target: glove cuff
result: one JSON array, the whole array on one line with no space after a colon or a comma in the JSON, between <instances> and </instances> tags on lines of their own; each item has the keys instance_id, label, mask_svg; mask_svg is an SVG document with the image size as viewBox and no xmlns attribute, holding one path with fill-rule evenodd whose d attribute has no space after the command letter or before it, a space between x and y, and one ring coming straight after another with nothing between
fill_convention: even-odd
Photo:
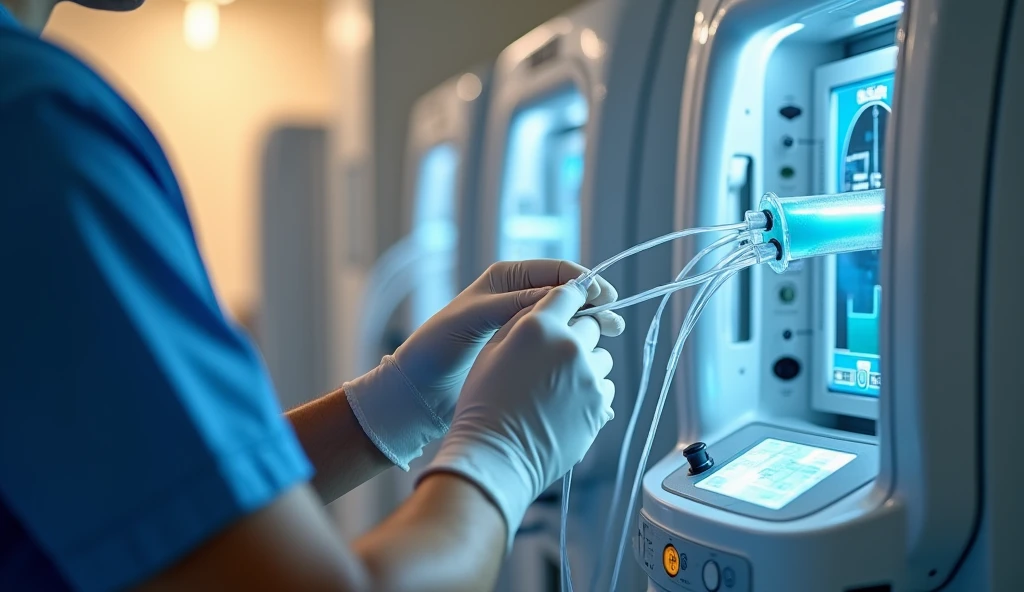
<instances>
[{"instance_id":1,"label":"glove cuff","mask_svg":"<svg viewBox=\"0 0 1024 592\"><path fill-rule=\"evenodd\" d=\"M436 414L401 370L394 357L389 355L384 357L380 365L362 376L343 385L350 407L363 430L376 447L392 462L403 470L409 471L409 462L422 455L424 446L444 436L448 429L448 424Z\"/></svg>"},{"instance_id":2,"label":"glove cuff","mask_svg":"<svg viewBox=\"0 0 1024 592\"><path fill-rule=\"evenodd\" d=\"M507 525L506 555L511 551L515 536L528 509L539 493L537 484L538 478L527 463L504 445L483 434L464 434L453 431L446 438L443 445L433 460L417 479L417 485L428 475L440 472L457 474L479 487L499 509Z\"/></svg>"}]
</instances>

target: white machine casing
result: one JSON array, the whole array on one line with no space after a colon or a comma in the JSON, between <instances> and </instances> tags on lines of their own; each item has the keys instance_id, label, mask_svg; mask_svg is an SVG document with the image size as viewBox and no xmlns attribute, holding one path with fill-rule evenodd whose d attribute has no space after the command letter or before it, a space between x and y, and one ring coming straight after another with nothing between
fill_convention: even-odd
<instances>
[{"instance_id":1,"label":"white machine casing","mask_svg":"<svg viewBox=\"0 0 1024 592\"><path fill-rule=\"evenodd\" d=\"M588 106L583 179L580 194L580 255L582 265L592 265L636 243L671 231L680 97L696 0L595 0L542 25L509 46L496 61L488 118L475 275L499 257L498 235L510 126L518 111L571 84L584 96ZM611 377L616 383L615 421L605 427L591 451L575 471L570 510L569 539L575 586L589 588L605 520L594 520L595 515L607 516L616 463L638 384L644 336L656 303L624 311L628 331L624 337L602 341L617 361ZM530 510L500 584L510 590L549 590L557 586L558 496L553 487L547 499ZM671 249L664 247L609 269L605 276L624 294L662 284L671 273ZM667 424L657 449L663 454L674 444L674 427ZM632 566L625 580L642 587L643 575ZM639 426L649 425L653 404L650 397Z\"/></svg>"},{"instance_id":2,"label":"white machine casing","mask_svg":"<svg viewBox=\"0 0 1024 592\"><path fill-rule=\"evenodd\" d=\"M728 299L712 300L685 347L675 390L680 424L678 448L647 471L638 534L646 525L665 537L699 548L698 556L733 562L745 570L732 590L781 591L930 590L1011 590L1019 586L1022 569L1010 550L1022 523L1019 505L1021 436L1008 417L1021 417L1020 388L1012 357L1024 327L1019 297L1024 269L1011 237L1021 184L1024 17L1016 0L916 0L908 1L895 37L899 48L895 102L887 146L887 207L882 269L881 357L886 376L878 406L877 435L854 420L815 410L813 370L787 381L772 374L772 361L785 353L811 366L822 363L812 299L820 266L812 263L782 276L759 268L752 273L752 327L749 341L732 341ZM678 174L677 228L736 221L728 198L729 164L735 155L749 155L755 164L753 195L770 190L789 195L817 193L815 142L786 153L781 137L814 138L810 117L786 119L775 114L788 101L810 108L813 70L843 57L836 42L853 35L838 24L887 2L799 0L702 0L694 24L682 104ZM782 521L752 517L671 493L663 483L685 464L682 447L703 440L714 458L716 444L750 425L877 449L877 477L809 514ZM665 577L658 547L648 590L707 590L697 564L685 583ZM796 305L781 304L776 296L784 285L796 290ZM677 269L698 249L684 244L675 251ZM796 174L783 180L775 174L784 163L795 164ZM635 538L632 551L644 561L644 536ZM689 303L675 307L678 324Z\"/></svg>"}]
</instances>

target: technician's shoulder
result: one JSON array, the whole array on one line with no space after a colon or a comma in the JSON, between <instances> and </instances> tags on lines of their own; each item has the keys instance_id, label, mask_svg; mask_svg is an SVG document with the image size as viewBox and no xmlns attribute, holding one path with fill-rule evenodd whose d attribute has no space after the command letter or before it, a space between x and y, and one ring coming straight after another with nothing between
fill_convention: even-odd
<instances>
[{"instance_id":1,"label":"technician's shoulder","mask_svg":"<svg viewBox=\"0 0 1024 592\"><path fill-rule=\"evenodd\" d=\"M49 123L45 107L65 108L102 121L109 131L120 133L130 144L150 150L157 147L148 129L135 112L109 84L83 62L63 49L24 30L0 26L0 114L9 119L30 119L36 126ZM20 125L18 129L27 130L32 126ZM4 140L16 139L8 135Z\"/></svg>"}]
</instances>

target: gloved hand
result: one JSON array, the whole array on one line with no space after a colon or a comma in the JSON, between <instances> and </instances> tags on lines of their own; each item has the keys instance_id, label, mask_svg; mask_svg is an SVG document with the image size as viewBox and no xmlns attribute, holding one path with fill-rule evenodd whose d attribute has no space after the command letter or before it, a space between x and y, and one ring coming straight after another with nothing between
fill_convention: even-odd
<instances>
[{"instance_id":1,"label":"gloved hand","mask_svg":"<svg viewBox=\"0 0 1024 592\"><path fill-rule=\"evenodd\" d=\"M404 470L408 470L408 463L422 454L423 447L446 433L462 387L478 354L496 332L526 307L538 302L551 286L561 285L585 272L585 268L567 261L551 260L518 261L492 264L484 274L415 332L392 356L386 356L378 367L359 378L343 385L348 401L363 430L385 456ZM598 278L588 288L586 302L594 306L614 301L617 297L615 289L603 279ZM596 317L602 333L617 336L624 329L624 321L615 313L601 313Z\"/></svg>"},{"instance_id":2,"label":"gloved hand","mask_svg":"<svg viewBox=\"0 0 1024 592\"><path fill-rule=\"evenodd\" d=\"M468 377L449 432L424 475L440 471L456 473L476 484L489 496L506 518L509 546L527 509L540 493L582 459L605 423L613 417L614 384L606 378L613 365L609 352L596 348L600 335L599 323L587 316L570 325L574 313L586 303L584 291L574 283L554 290L500 331L483 350Z\"/></svg>"}]
</instances>

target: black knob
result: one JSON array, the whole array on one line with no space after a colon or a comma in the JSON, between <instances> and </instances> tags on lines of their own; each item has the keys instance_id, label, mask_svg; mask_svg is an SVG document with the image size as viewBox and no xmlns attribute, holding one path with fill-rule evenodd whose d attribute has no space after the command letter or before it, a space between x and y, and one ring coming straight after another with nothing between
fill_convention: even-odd
<instances>
[{"instance_id":1,"label":"black knob","mask_svg":"<svg viewBox=\"0 0 1024 592\"><path fill-rule=\"evenodd\" d=\"M697 442L690 445L684 449L683 454L690 466L689 475L697 475L703 473L714 466L714 461L709 455L706 449L706 444L702 442Z\"/></svg>"},{"instance_id":2,"label":"black knob","mask_svg":"<svg viewBox=\"0 0 1024 592\"><path fill-rule=\"evenodd\" d=\"M783 380L791 380L797 377L802 369L799 361L790 357L783 357L776 361L773 367L773 371L777 377Z\"/></svg>"},{"instance_id":3,"label":"black knob","mask_svg":"<svg viewBox=\"0 0 1024 592\"><path fill-rule=\"evenodd\" d=\"M782 107L779 111L781 116L788 120L792 120L798 117L802 114L802 109L795 105L787 105Z\"/></svg>"}]
</instances>

